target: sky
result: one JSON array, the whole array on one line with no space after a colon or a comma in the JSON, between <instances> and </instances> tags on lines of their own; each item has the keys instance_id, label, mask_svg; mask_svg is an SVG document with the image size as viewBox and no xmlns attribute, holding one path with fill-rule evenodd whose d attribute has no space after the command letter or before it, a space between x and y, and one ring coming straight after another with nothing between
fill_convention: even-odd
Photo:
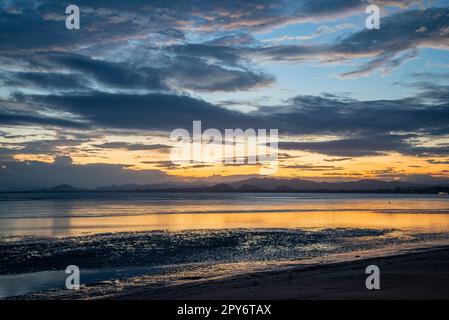
<instances>
[{"instance_id":1,"label":"sky","mask_svg":"<svg viewBox=\"0 0 449 320\"><path fill-rule=\"evenodd\" d=\"M5 0L0 3L0 190L39 188L65 183L88 188L122 183L217 182L259 176L259 165L245 163L226 165L219 161L213 164L178 165L169 161L174 145L169 135L176 127L192 131L193 120L201 120L203 129L279 129L279 164L273 177L332 181L368 179L396 180L431 183L449 179L449 1L380 0L372 1L350 0L175 1L61 0ZM365 8L373 3L381 9L380 29L367 29ZM80 29L67 30L65 9L72 3L80 8Z\"/></svg>"}]
</instances>

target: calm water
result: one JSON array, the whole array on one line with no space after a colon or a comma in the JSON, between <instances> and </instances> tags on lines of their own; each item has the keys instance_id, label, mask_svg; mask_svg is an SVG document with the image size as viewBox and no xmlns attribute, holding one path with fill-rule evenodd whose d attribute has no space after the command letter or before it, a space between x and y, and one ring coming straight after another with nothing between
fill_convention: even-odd
<instances>
[{"instance_id":1,"label":"calm water","mask_svg":"<svg viewBox=\"0 0 449 320\"><path fill-rule=\"evenodd\" d=\"M0 237L19 236L63 236L123 231L211 229L246 228L308 228L312 227L391 228L435 232L449 231L449 200L448 196L428 195L337 194L200 194L112 193L80 194L19 193L15 194L0 194Z\"/></svg>"}]
</instances>

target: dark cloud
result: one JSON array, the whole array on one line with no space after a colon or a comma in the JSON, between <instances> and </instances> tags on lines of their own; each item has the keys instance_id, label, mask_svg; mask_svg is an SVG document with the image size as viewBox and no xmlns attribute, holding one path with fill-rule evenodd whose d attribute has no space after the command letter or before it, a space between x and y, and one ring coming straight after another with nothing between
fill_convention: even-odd
<instances>
[{"instance_id":1,"label":"dark cloud","mask_svg":"<svg viewBox=\"0 0 449 320\"><path fill-rule=\"evenodd\" d=\"M9 1L0 6L0 53L13 61L24 56L28 60L26 70L4 73L3 85L19 88L30 88L54 91L85 91L91 89L107 91L116 90L135 90L168 91L167 82L174 84L177 89L187 89L201 91L230 91L245 90L270 85L274 80L272 76L251 69L247 63L250 56L257 55L283 60L297 60L314 58L318 55L334 60L370 55L377 55L375 59L366 65L343 76L359 75L380 67L387 71L414 56L414 51L397 56L399 52L425 44L445 45L445 35L441 35L445 26L444 9L420 11L416 14L397 15L383 19L381 32L375 33L364 31L354 34L333 45L310 46L282 46L260 49L249 32L293 22L317 21L327 17L334 18L362 12L368 1L357 0L301 0L295 1L253 0L241 2L207 1L151 1L137 0L130 3L121 1L81 0L76 3L81 9L82 23L81 30L65 30L65 8L70 1L43 0L36 3ZM184 33L192 31L210 33L213 38L202 43L190 43L185 40ZM419 1L380 1L373 1L384 6L393 5L408 6ZM410 34L410 29L419 21L423 21L424 31ZM397 43L398 34L406 38L400 48ZM141 43L137 48L130 44L133 40ZM122 51L132 52L132 54L116 54ZM72 53L83 52L86 56ZM151 63L141 63L150 59Z\"/></svg>"},{"instance_id":2,"label":"dark cloud","mask_svg":"<svg viewBox=\"0 0 449 320\"><path fill-rule=\"evenodd\" d=\"M69 91L87 91L94 87L102 87L108 90L120 89L137 90L145 89L162 91L168 89L164 82L164 78L160 71L154 68L148 67L137 68L123 63L116 63L88 57L76 54L56 52L47 52L31 55L33 56L5 57L3 63L9 63L8 67L15 66L19 71L9 71L0 76L6 86L13 86L17 88L36 88Z\"/></svg>"},{"instance_id":3,"label":"dark cloud","mask_svg":"<svg viewBox=\"0 0 449 320\"><path fill-rule=\"evenodd\" d=\"M247 114L230 110L187 96L163 94L151 94L143 95L94 93L78 95L16 96L20 100L24 100L30 105L36 103L56 112L68 112L95 127L135 130L155 130L168 131L178 128L184 128L191 131L193 120L202 120L202 129L211 128L223 129L228 128L278 128L281 134L293 134L336 135L344 138L329 141L315 142L287 142L279 144L282 148L313 151L343 157L377 155L392 151L417 155L443 155L448 152L446 145L430 147L420 146L417 140L419 136L436 138L449 134L449 105L440 101L429 104L426 98L431 93L426 91L414 98L393 100L361 101L329 95L325 97L309 96L298 96L291 99L288 105L277 107L260 107L257 111Z\"/></svg>"},{"instance_id":4,"label":"dark cloud","mask_svg":"<svg viewBox=\"0 0 449 320\"><path fill-rule=\"evenodd\" d=\"M447 146L429 147L419 147L413 146L409 151L405 150L404 153L407 153L416 156L426 157L433 156L448 156L449 154L449 145L445 145Z\"/></svg>"},{"instance_id":5,"label":"dark cloud","mask_svg":"<svg viewBox=\"0 0 449 320\"><path fill-rule=\"evenodd\" d=\"M116 0L105 1L99 0L80 0L76 3L80 8L82 17L81 24L82 32L70 32L65 29L65 8L71 1L43 0L38 2L8 1L0 6L0 51L37 50L69 50L107 42L123 42L131 39L144 37L150 33L170 36L183 37L174 31L195 30L201 32L214 32L218 30L257 30L274 27L295 21L303 22L321 19L328 17L336 17L360 12L366 2L359 0L302 0L294 1L284 0L278 1L272 0L222 1L218 0L204 1L154 0L150 2L143 0L138 0L125 2Z\"/></svg>"},{"instance_id":6,"label":"dark cloud","mask_svg":"<svg viewBox=\"0 0 449 320\"><path fill-rule=\"evenodd\" d=\"M110 89L118 88L163 90L167 88L164 83L161 75L159 71L151 67L139 68L134 68L124 63L117 63L95 59L79 55L69 54L56 54L52 53L45 56L46 63L54 68L59 68L63 70L68 70L74 72L74 77L78 77L82 76L89 77L102 85L106 86Z\"/></svg>"},{"instance_id":7,"label":"dark cloud","mask_svg":"<svg viewBox=\"0 0 449 320\"><path fill-rule=\"evenodd\" d=\"M91 1L81 0L76 2L81 12L81 30L66 30L65 25L65 8L73 3L69 1L49 0L44 0L39 2L19 1L7 2L0 6L0 52L19 52L23 50L63 50L67 51L104 43L120 43L152 32L162 34L170 33L171 26L176 26L176 20L180 16L174 12L164 12L168 9L153 7L145 1L133 1L133 3L125 3L118 1Z\"/></svg>"},{"instance_id":8,"label":"dark cloud","mask_svg":"<svg viewBox=\"0 0 449 320\"><path fill-rule=\"evenodd\" d=\"M215 61L237 66L241 58L241 50L237 48L222 45L218 44L210 44L206 43L202 44L194 43L185 43L187 44L177 45L171 46L166 49L177 56L186 57L194 57L208 59L212 59Z\"/></svg>"},{"instance_id":9,"label":"dark cloud","mask_svg":"<svg viewBox=\"0 0 449 320\"><path fill-rule=\"evenodd\" d=\"M289 132L307 134L329 134L352 135L360 133L372 135L386 134L390 132L413 132L427 134L449 134L449 125L446 120L449 116L449 104L430 105L422 103L420 99L416 98L392 100L365 101L351 100L345 101L314 96L299 96L292 99L290 105L276 108L264 107L259 112L266 115L284 131Z\"/></svg>"},{"instance_id":10,"label":"dark cloud","mask_svg":"<svg viewBox=\"0 0 449 320\"><path fill-rule=\"evenodd\" d=\"M53 127L51 126L74 128L86 128L87 126L85 123L74 121L53 117L48 117L37 115L30 115L15 113L10 113L0 111L0 125L37 125L46 126Z\"/></svg>"},{"instance_id":11,"label":"dark cloud","mask_svg":"<svg viewBox=\"0 0 449 320\"><path fill-rule=\"evenodd\" d=\"M202 91L228 91L245 90L270 85L274 80L270 75L254 71L240 63L241 57L226 54L220 45L216 48L208 45L197 45L202 54L197 54L195 50L173 50L176 54L165 53L160 59L158 68L142 65L131 65L125 62L120 63L97 59L77 54L54 52L39 53L29 57L3 57L3 66L9 68L13 66L20 71L6 71L0 77L4 85L9 87L29 89L31 88L48 90L57 92L62 91L84 92L95 89L112 90L140 90L164 92L170 91L166 83L170 83L178 88ZM216 51L217 62L209 61ZM191 46L186 44L186 48Z\"/></svg>"},{"instance_id":12,"label":"dark cloud","mask_svg":"<svg viewBox=\"0 0 449 320\"><path fill-rule=\"evenodd\" d=\"M0 79L3 78L3 85L9 87L20 88L35 89L71 91L74 90L87 90L86 84L83 80L84 76L54 73L40 72L17 72L13 73L9 72L4 72L0 77Z\"/></svg>"},{"instance_id":13,"label":"dark cloud","mask_svg":"<svg viewBox=\"0 0 449 320\"><path fill-rule=\"evenodd\" d=\"M6 161L0 162L0 179L2 182L2 189L7 185L8 190L47 188L60 184L70 184L79 187L90 188L114 184L133 183L143 184L148 183L156 183L170 180L169 176L158 170L133 170L124 165L114 164L90 164L82 165L73 163L70 157L63 156L57 157L53 163L49 163L34 161L27 161L23 162L15 161Z\"/></svg>"},{"instance_id":14,"label":"dark cloud","mask_svg":"<svg viewBox=\"0 0 449 320\"><path fill-rule=\"evenodd\" d=\"M171 161L163 160L159 161L143 161L140 163L145 164L150 164L156 166L157 168L169 170L178 169L181 167L179 164L175 164Z\"/></svg>"},{"instance_id":15,"label":"dark cloud","mask_svg":"<svg viewBox=\"0 0 449 320\"><path fill-rule=\"evenodd\" d=\"M351 160L354 158L348 157L344 157L342 158L338 158L328 159L324 159L324 161L329 162L337 162Z\"/></svg>"},{"instance_id":16,"label":"dark cloud","mask_svg":"<svg viewBox=\"0 0 449 320\"><path fill-rule=\"evenodd\" d=\"M8 148L10 154L40 154L53 155L57 154L61 152L61 148L66 148L75 147L89 141L89 139L81 139L59 138L54 139L42 139L23 142L6 142L2 143L3 147Z\"/></svg>"},{"instance_id":17,"label":"dark cloud","mask_svg":"<svg viewBox=\"0 0 449 320\"><path fill-rule=\"evenodd\" d=\"M226 5L217 2L207 5L203 2L194 2L189 4L181 2L137 1L127 5L117 1L78 1L82 17L82 30L65 30L65 7L69 2L48 0L31 5L11 2L0 8L0 29L1 33L0 50L2 57L0 61L0 69L8 70L0 78L3 85L19 89L38 89L52 91L85 91L93 88L104 91L119 90L136 90L165 91L169 90L165 82L173 83L177 89L190 89L202 91L232 91L249 89L272 84L273 78L260 72L256 72L241 63L241 52L231 47L219 44L195 44L185 43L181 45L161 46L143 46L149 50L143 50L141 62L138 49L131 55L120 56L112 55L105 59L105 53L127 47L134 38L144 42L147 37L154 37L156 43L163 38L169 42L184 37L177 32L167 32L172 27L180 27L180 21L201 15L201 11L211 6L220 12ZM149 56L155 61L148 66ZM210 14L211 10L205 10L203 14ZM81 51L88 55L74 54ZM13 72L10 64L16 64Z\"/></svg>"},{"instance_id":18,"label":"dark cloud","mask_svg":"<svg viewBox=\"0 0 449 320\"><path fill-rule=\"evenodd\" d=\"M79 115L90 122L99 126L127 129L170 130L178 128L191 128L193 120L201 120L204 128L232 128L236 127L247 128L253 126L253 118L239 112L228 110L188 96L161 94L136 95L130 94L112 94L97 92L93 94L58 96L54 95L42 96L21 96L22 99L34 101L34 103L42 103L52 108L69 112Z\"/></svg>"},{"instance_id":19,"label":"dark cloud","mask_svg":"<svg viewBox=\"0 0 449 320\"><path fill-rule=\"evenodd\" d=\"M419 95L421 99L424 99L434 104L443 105L447 104L449 100L449 85L443 85L430 82L426 81L427 82L420 82L410 83L405 85L420 91Z\"/></svg>"},{"instance_id":20,"label":"dark cloud","mask_svg":"<svg viewBox=\"0 0 449 320\"><path fill-rule=\"evenodd\" d=\"M441 160L429 159L425 161L429 162L427 163L434 164L445 164L449 165L449 159L447 160Z\"/></svg>"},{"instance_id":21,"label":"dark cloud","mask_svg":"<svg viewBox=\"0 0 449 320\"><path fill-rule=\"evenodd\" d=\"M208 63L204 60L194 57L185 57L177 57L175 61L168 67L164 70L171 81L175 83L178 87L202 91L229 91L246 90L256 88L260 86L267 86L275 81L271 76L261 73L254 72L241 66L224 66L217 64L212 64Z\"/></svg>"},{"instance_id":22,"label":"dark cloud","mask_svg":"<svg viewBox=\"0 0 449 320\"><path fill-rule=\"evenodd\" d=\"M412 183L430 184L437 185L449 185L449 179L446 177L441 177L425 174L412 174L408 175L404 175L401 179L402 181Z\"/></svg>"},{"instance_id":23,"label":"dark cloud","mask_svg":"<svg viewBox=\"0 0 449 320\"><path fill-rule=\"evenodd\" d=\"M0 6L0 51L41 50L70 50L108 43L123 43L129 40L144 38L151 34L172 39L183 39L183 32L188 31L211 33L230 31L258 31L262 29L272 28L294 22L299 23L322 20L328 18L338 18L350 15L363 13L368 1L360 0L249 0L245 1L197 0L186 1L172 0L137 0L125 2L117 0L79 0L75 3L81 8L81 32L65 30L65 7L73 2L61 0L43 0L38 2L16 1L7 1ZM384 5L407 6L421 1L388 1L378 0L369 2Z\"/></svg>"},{"instance_id":24,"label":"dark cloud","mask_svg":"<svg viewBox=\"0 0 449 320\"><path fill-rule=\"evenodd\" d=\"M147 144L137 143L117 142L106 142L108 143L96 144L93 146L98 148L115 149L125 149L129 151L135 151L156 150L166 150L171 148L172 147L167 145L161 144Z\"/></svg>"},{"instance_id":25,"label":"dark cloud","mask_svg":"<svg viewBox=\"0 0 449 320\"><path fill-rule=\"evenodd\" d=\"M344 138L327 141L311 142L280 142L279 147L284 149L295 150L305 150L334 156L349 157L375 155L379 155L393 151L408 155L421 156L444 155L449 154L449 149L447 145L423 146L419 143L418 138L427 136L433 139L446 136L449 132L449 126L446 121L449 117L449 105L444 101L445 97L437 94L443 91L437 87L436 94L428 90L423 92L414 98L394 100L362 101L347 99L304 96L299 96L292 99L290 106L274 108L265 107L258 111L265 115L270 115L270 119L278 123L279 127L286 131L303 134L326 134L343 136ZM433 96L431 104L426 103L428 97Z\"/></svg>"},{"instance_id":26,"label":"dark cloud","mask_svg":"<svg viewBox=\"0 0 449 320\"><path fill-rule=\"evenodd\" d=\"M300 150L324 154L332 156L351 157L376 156L386 154L390 152L397 152L405 155L420 156L445 156L449 155L449 146L435 147L425 147L417 146L413 141L409 141L410 137L416 137L416 135L402 135L386 134L384 135L370 135L353 138L345 138L334 140L315 142L279 142L279 148L283 150Z\"/></svg>"},{"instance_id":27,"label":"dark cloud","mask_svg":"<svg viewBox=\"0 0 449 320\"><path fill-rule=\"evenodd\" d=\"M372 30L364 29L349 35L332 44L308 45L282 45L255 50L254 54L264 56L274 60L305 60L318 59L326 61L342 61L362 57L375 57L370 61L354 71L343 74L343 76L356 76L365 74L375 69L381 68L384 72L388 72L402 63L416 56L416 50L422 47L449 48L449 8L428 8L424 10L411 10L394 14L382 18L380 30Z\"/></svg>"},{"instance_id":28,"label":"dark cloud","mask_svg":"<svg viewBox=\"0 0 449 320\"><path fill-rule=\"evenodd\" d=\"M326 171L343 170L343 167L332 166L314 165L307 164L305 165L297 164L293 164L291 165L282 165L279 167L283 168L294 169L298 169L304 171Z\"/></svg>"},{"instance_id":29,"label":"dark cloud","mask_svg":"<svg viewBox=\"0 0 449 320\"><path fill-rule=\"evenodd\" d=\"M279 149L290 150L305 150L311 152L315 152L335 156L348 156L352 157L380 155L393 150L397 151L411 148L411 146L404 142L403 136L385 135L380 136L373 136L357 138L353 138L315 142L279 142Z\"/></svg>"}]
</instances>

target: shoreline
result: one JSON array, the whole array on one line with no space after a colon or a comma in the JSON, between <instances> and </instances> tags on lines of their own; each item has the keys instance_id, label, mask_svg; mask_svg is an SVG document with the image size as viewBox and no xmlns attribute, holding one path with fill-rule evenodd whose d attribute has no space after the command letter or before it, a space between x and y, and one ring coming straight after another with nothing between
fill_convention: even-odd
<instances>
[{"instance_id":1,"label":"shoreline","mask_svg":"<svg viewBox=\"0 0 449 320\"><path fill-rule=\"evenodd\" d=\"M83 284L81 290L73 291L62 289L52 289L45 291L36 291L17 296L12 296L5 299L70 299L137 299L164 300L241 299L245 300L262 299L366 299L374 298L385 299L431 298L449 300L449 239L440 240L397 243L374 248L355 250L288 261L244 261L235 263L201 264L196 266L178 265L175 272L137 276L119 277ZM366 277L365 270L369 264L377 264L381 271L381 291L367 291L364 286ZM121 235L110 235L117 241L125 245L130 241L134 242L134 237L128 240ZM377 241L390 239L388 235L378 235ZM432 275L433 270L445 271ZM418 279L418 283L414 283L414 279Z\"/></svg>"},{"instance_id":2,"label":"shoreline","mask_svg":"<svg viewBox=\"0 0 449 320\"><path fill-rule=\"evenodd\" d=\"M259 271L216 279L211 279L147 290L141 289L137 292L129 292L97 298L100 299L139 300L292 300L364 299L390 299L394 300L413 299L449 299L449 245L444 246L416 249L410 252L364 258L340 262L335 262L287 267L280 270ZM367 290L365 286L366 277L365 270L367 266L374 264L380 268L380 290Z\"/></svg>"}]
</instances>

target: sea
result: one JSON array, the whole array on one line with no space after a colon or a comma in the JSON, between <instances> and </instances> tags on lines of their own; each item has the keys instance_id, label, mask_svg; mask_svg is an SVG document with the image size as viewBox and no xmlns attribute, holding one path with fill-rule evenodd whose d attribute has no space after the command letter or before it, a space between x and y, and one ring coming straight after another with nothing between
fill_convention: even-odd
<instances>
[{"instance_id":1,"label":"sea","mask_svg":"<svg viewBox=\"0 0 449 320\"><path fill-rule=\"evenodd\" d=\"M141 192L65 193L38 192L34 193L0 193L0 299L40 293L44 298L47 291L65 293L66 266L79 265L85 294L93 296L106 292L113 293L138 283L161 285L165 283L233 274L297 264L307 261L323 261L333 256L385 249L394 252L405 246L409 249L441 245L449 240L449 200L448 195L422 194L314 193L169 193Z\"/></svg>"}]
</instances>

